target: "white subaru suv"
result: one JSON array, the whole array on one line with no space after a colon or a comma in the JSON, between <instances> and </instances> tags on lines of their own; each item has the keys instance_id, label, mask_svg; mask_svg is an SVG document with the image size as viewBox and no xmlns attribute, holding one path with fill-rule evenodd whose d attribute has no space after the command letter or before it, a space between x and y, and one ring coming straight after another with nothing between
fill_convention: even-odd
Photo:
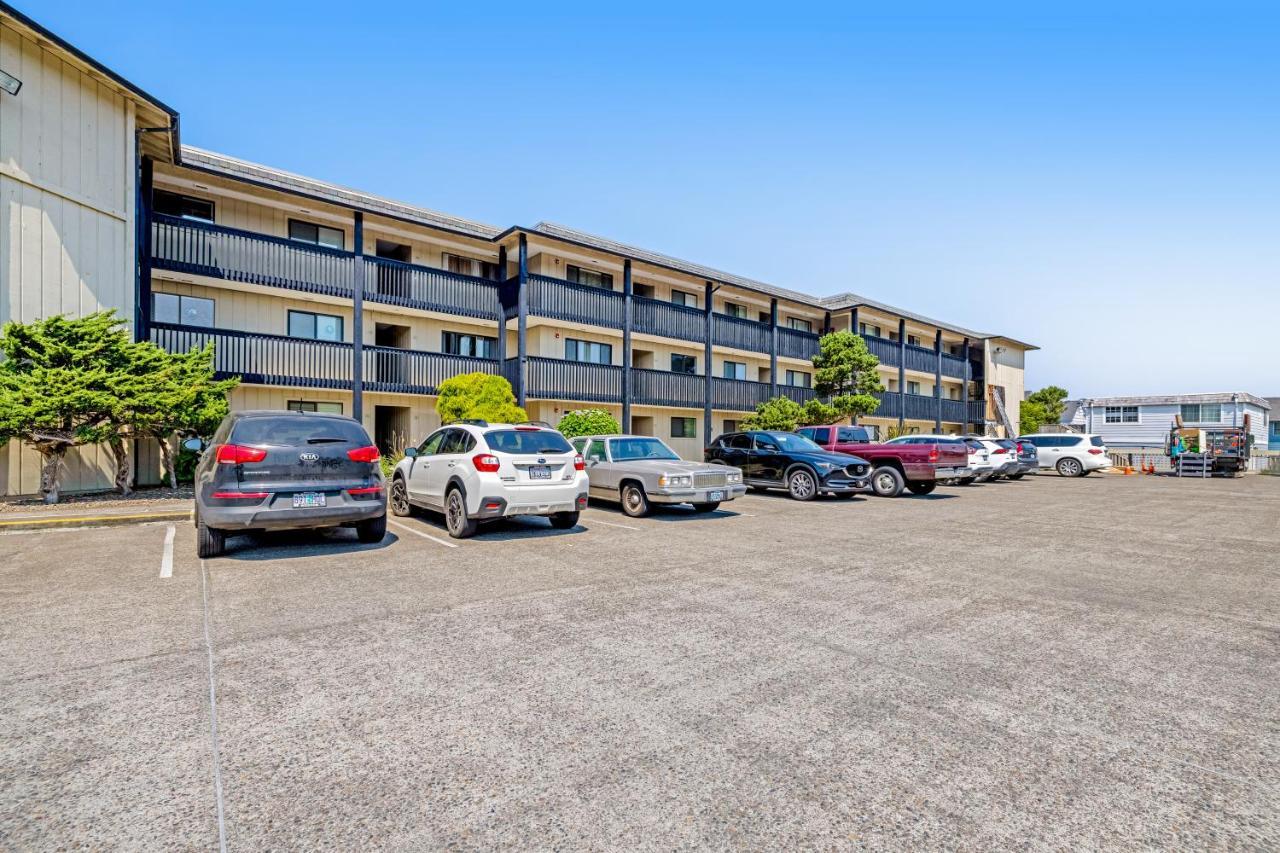
<instances>
[{"instance_id":1,"label":"white subaru suv","mask_svg":"<svg viewBox=\"0 0 1280 853\"><path fill-rule=\"evenodd\" d=\"M442 512L450 536L463 539L474 534L481 522L524 515L547 516L554 528L567 529L576 525L588 499L588 481L584 461L557 430L533 424L491 424L475 420L455 423L441 427L417 447L407 447L391 478L389 507L395 516L408 516L417 507Z\"/></svg>"}]
</instances>

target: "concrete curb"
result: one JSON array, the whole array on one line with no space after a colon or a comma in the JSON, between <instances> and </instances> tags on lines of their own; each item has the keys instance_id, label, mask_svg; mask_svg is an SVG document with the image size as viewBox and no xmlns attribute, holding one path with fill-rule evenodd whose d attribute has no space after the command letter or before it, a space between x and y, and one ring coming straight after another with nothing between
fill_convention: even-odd
<instances>
[{"instance_id":1,"label":"concrete curb","mask_svg":"<svg viewBox=\"0 0 1280 853\"><path fill-rule=\"evenodd\" d=\"M154 522L187 520L191 518L192 511L188 509L145 512L109 514L76 514L32 516L20 516L8 518L0 517L0 532L15 530L30 530L124 525Z\"/></svg>"}]
</instances>

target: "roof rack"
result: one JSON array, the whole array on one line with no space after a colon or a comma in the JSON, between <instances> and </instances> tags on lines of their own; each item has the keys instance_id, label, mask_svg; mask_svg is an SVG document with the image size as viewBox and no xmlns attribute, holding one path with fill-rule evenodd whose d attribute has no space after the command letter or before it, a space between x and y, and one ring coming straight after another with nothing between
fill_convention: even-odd
<instances>
[{"instance_id":1,"label":"roof rack","mask_svg":"<svg viewBox=\"0 0 1280 853\"><path fill-rule=\"evenodd\" d=\"M446 425L465 424L480 427L488 427L489 423L485 420L481 419L464 419L456 419L449 421Z\"/></svg>"},{"instance_id":2,"label":"roof rack","mask_svg":"<svg viewBox=\"0 0 1280 853\"><path fill-rule=\"evenodd\" d=\"M552 425L545 421L539 420L525 420L527 421L520 422L519 425L532 426L536 426L551 429L556 429Z\"/></svg>"}]
</instances>

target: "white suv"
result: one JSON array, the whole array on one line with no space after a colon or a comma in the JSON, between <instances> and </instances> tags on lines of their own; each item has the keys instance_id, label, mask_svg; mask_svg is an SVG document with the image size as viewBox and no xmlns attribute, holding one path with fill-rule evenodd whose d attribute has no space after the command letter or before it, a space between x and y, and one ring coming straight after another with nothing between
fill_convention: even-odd
<instances>
[{"instance_id":1,"label":"white suv","mask_svg":"<svg viewBox=\"0 0 1280 853\"><path fill-rule=\"evenodd\" d=\"M390 509L395 516L408 516L417 507L443 512L449 534L456 539L474 535L480 522L523 515L546 516L558 530L575 527L588 499L588 481L584 461L557 430L532 424L488 424L482 421L466 421L445 426L430 435L419 447L405 449L405 458L395 467L390 486Z\"/></svg>"},{"instance_id":2,"label":"white suv","mask_svg":"<svg viewBox=\"0 0 1280 853\"><path fill-rule=\"evenodd\" d=\"M890 445L917 443L923 441L930 441L950 443L964 443L968 451L967 474L953 481L966 486L976 482L985 482L995 471L989 452L983 443L977 440L949 434L911 434L897 437L883 443Z\"/></svg>"},{"instance_id":3,"label":"white suv","mask_svg":"<svg viewBox=\"0 0 1280 853\"><path fill-rule=\"evenodd\" d=\"M1055 468L1060 475L1071 477L1088 475L1096 470L1102 470L1110 467L1110 460L1103 437L1095 434L1061 433L1022 435L1018 440L1031 443L1037 447L1040 468Z\"/></svg>"}]
</instances>

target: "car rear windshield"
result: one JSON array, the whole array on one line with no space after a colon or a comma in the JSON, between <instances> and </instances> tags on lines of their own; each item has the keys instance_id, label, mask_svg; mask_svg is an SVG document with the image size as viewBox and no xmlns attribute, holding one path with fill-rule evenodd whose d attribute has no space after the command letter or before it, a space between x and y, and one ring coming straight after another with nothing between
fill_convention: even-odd
<instances>
[{"instance_id":1,"label":"car rear windshield","mask_svg":"<svg viewBox=\"0 0 1280 853\"><path fill-rule=\"evenodd\" d=\"M486 432L484 436L491 451L513 454L536 454L572 452L573 448L560 433L551 430L537 429L505 429Z\"/></svg>"},{"instance_id":2,"label":"car rear windshield","mask_svg":"<svg viewBox=\"0 0 1280 853\"><path fill-rule=\"evenodd\" d=\"M290 415L243 418L237 421L228 440L233 444L286 447L338 443L367 446L372 443L363 427L353 420L344 418Z\"/></svg>"},{"instance_id":3,"label":"car rear windshield","mask_svg":"<svg viewBox=\"0 0 1280 853\"><path fill-rule=\"evenodd\" d=\"M969 447L976 450L982 450L986 449L984 444L980 441L976 439L965 439L965 444Z\"/></svg>"},{"instance_id":4,"label":"car rear windshield","mask_svg":"<svg viewBox=\"0 0 1280 853\"><path fill-rule=\"evenodd\" d=\"M659 438L630 438L614 439L610 441L612 459L616 462L639 460L678 460L680 457L663 443Z\"/></svg>"},{"instance_id":5,"label":"car rear windshield","mask_svg":"<svg viewBox=\"0 0 1280 853\"><path fill-rule=\"evenodd\" d=\"M838 440L841 442L870 442L869 432L865 428L843 427L838 428Z\"/></svg>"},{"instance_id":6,"label":"car rear windshield","mask_svg":"<svg viewBox=\"0 0 1280 853\"><path fill-rule=\"evenodd\" d=\"M1095 447L1103 447L1105 443L1103 438L1100 436L1092 436L1090 440L1091 445Z\"/></svg>"}]
</instances>

